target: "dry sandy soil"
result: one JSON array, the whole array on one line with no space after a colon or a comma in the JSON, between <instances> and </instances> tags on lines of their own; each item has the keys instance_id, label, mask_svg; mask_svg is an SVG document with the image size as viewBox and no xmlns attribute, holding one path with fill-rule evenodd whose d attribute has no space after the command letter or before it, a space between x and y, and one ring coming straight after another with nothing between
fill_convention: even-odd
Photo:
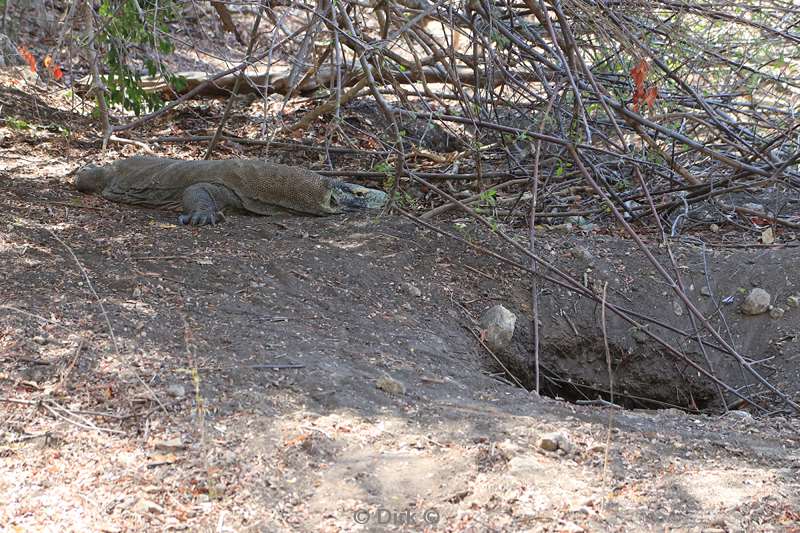
<instances>
[{"instance_id":1,"label":"dry sandy soil","mask_svg":"<svg viewBox=\"0 0 800 533\"><path fill-rule=\"evenodd\" d=\"M529 282L512 270L400 217L259 218L234 215L219 227L177 227L175 213L137 209L77 195L67 174L100 153L83 117L38 104L23 106L31 97L6 86L0 92L4 122L0 124L0 460L0 531L440 531L800 531L800 420L789 417L755 418L740 411L721 416L688 415L674 409L613 411L536 396L507 383L474 336L476 319L486 307L513 299ZM136 147L115 145L103 158L109 160L136 152ZM197 156L179 147L154 147L160 155ZM26 120L32 128L9 128L8 117ZM69 124L73 133L66 139L52 124ZM548 451L547 440L556 440L558 450Z\"/></svg>"}]
</instances>

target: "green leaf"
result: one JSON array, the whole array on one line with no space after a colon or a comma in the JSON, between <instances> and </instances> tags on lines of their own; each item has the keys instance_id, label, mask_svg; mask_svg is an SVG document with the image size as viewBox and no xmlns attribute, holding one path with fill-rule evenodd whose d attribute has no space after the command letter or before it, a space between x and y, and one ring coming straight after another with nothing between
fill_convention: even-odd
<instances>
[{"instance_id":1,"label":"green leaf","mask_svg":"<svg viewBox=\"0 0 800 533\"><path fill-rule=\"evenodd\" d=\"M31 125L26 121L21 119L17 119L9 117L5 119L5 122L8 127L14 130L22 131L23 130L27 130L31 129Z\"/></svg>"},{"instance_id":2,"label":"green leaf","mask_svg":"<svg viewBox=\"0 0 800 533\"><path fill-rule=\"evenodd\" d=\"M373 167L374 171L383 173L389 175L393 173L394 169L392 165L385 161L378 163Z\"/></svg>"},{"instance_id":3,"label":"green leaf","mask_svg":"<svg viewBox=\"0 0 800 533\"><path fill-rule=\"evenodd\" d=\"M479 197L482 202L487 204L490 206L496 206L496 189L488 189L480 193Z\"/></svg>"}]
</instances>

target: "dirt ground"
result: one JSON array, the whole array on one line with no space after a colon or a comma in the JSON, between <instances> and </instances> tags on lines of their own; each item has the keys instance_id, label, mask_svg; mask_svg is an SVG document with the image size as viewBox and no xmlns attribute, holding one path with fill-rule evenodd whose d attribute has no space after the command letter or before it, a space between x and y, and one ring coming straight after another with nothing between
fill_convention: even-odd
<instances>
[{"instance_id":1,"label":"dirt ground","mask_svg":"<svg viewBox=\"0 0 800 533\"><path fill-rule=\"evenodd\" d=\"M538 397L509 384L474 337L476 319L486 307L512 299L529 282L513 270L401 217L360 216L260 218L234 215L217 227L177 227L174 213L133 208L77 195L67 173L98 156L99 146L80 132L89 121L62 109L25 106L26 96L5 86L2 113L29 121L31 129L0 126L0 492L0 531L454 531L800 531L800 419L787 417L755 418L739 410L723 416L688 415L674 409L613 411ZM186 147L162 146L159 155L197 156ZM115 145L104 160L136 153L136 147ZM65 123L76 133L67 137L51 125Z\"/></svg>"}]
</instances>

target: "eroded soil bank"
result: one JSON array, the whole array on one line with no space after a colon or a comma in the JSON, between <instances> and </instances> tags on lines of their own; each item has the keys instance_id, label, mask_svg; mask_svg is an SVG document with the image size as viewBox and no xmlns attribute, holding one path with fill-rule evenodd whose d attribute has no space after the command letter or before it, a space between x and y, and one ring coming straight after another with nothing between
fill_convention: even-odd
<instances>
[{"instance_id":1,"label":"eroded soil bank","mask_svg":"<svg viewBox=\"0 0 800 533\"><path fill-rule=\"evenodd\" d=\"M174 226L174 213L143 210L82 198L78 207L61 167L36 163L0 173L0 207L5 216L0 232L0 385L3 391L0 523L13 530L134 531L153 529L240 531L376 531L397 529L403 521L413 530L453 531L578 531L619 530L792 531L800 518L799 420L788 417L754 419L740 412L721 416L690 416L675 410L610 411L531 395L496 374L496 364L469 331L484 308L501 302L520 315L517 350L529 345L524 275L402 218L231 218L220 227L193 229ZM634 259L620 264L606 252L615 245L583 243L593 273L623 288ZM733 332L768 340L797 326L796 309L780 320L749 316L755 325L730 323ZM716 298L725 297L743 283L727 276L715 253L708 257ZM676 315L665 286L641 283L657 294L661 316ZM575 257L563 236L554 236L551 257ZM687 285L703 274L694 255L687 255ZM541 437L559 433L560 450L543 450ZM756 265L772 265L762 256L755 264L738 264L752 276ZM576 261L569 265L580 277L588 266ZM642 294L620 290L636 306ZM579 311L570 320L590 320L589 312ZM787 387L798 382L782 371ZM562 294L546 293L555 306Z\"/></svg>"},{"instance_id":2,"label":"eroded soil bank","mask_svg":"<svg viewBox=\"0 0 800 533\"><path fill-rule=\"evenodd\" d=\"M651 253L684 290L690 301L722 339L713 336L698 316L692 321L690 310L640 249L631 241L606 237L593 237L571 234L561 239L544 237L541 255L557 269L578 282L593 298L545 281L539 287L540 355L544 387L548 393L574 399L608 398L608 373L604 341L608 342L618 403L631 407L675 407L705 410L721 409L722 396L729 407L745 405L732 391L739 391L745 398L756 398L767 392L762 380L766 380L794 399L800 390L800 269L800 247L739 248L710 247L695 239L670 243L670 248L649 242ZM533 383L534 372L529 363L533 343L529 319L522 321L517 343L499 357L525 383ZM509 299L513 308L531 317L530 290L519 290ZM745 314L746 302L753 289L760 289L769 295L769 304ZM604 338L601 299L606 286L606 299L621 311L606 311ZM736 350L739 357L724 350L722 341ZM542 272L560 279L555 271L542 268ZM718 377L719 383L709 379L708 374Z\"/></svg>"}]
</instances>

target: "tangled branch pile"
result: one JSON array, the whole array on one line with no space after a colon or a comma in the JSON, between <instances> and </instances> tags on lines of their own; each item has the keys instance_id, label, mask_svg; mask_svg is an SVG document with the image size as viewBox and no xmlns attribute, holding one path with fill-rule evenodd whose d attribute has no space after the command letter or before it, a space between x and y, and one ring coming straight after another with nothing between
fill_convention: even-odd
<instances>
[{"instance_id":1,"label":"tangled branch pile","mask_svg":"<svg viewBox=\"0 0 800 533\"><path fill-rule=\"evenodd\" d=\"M654 207L674 235L691 218L692 206L740 190L796 188L800 183L796 165L800 152L795 111L798 85L797 34L793 30L800 13L790 2L725 3L544 1L504 2L429 2L425 0L383 1L375 2L273 2L249 7L257 15L247 53L241 62L207 79L191 73L179 91L186 97L206 93L247 92L315 95L326 99L296 123L285 125L278 134L301 129L323 116L342 128L336 140L345 141L356 132L340 119L340 109L355 98L371 95L385 117L385 129L369 132L394 155L392 165L398 177L414 176L407 159L420 147L431 152L461 151L458 158L433 157L442 173L476 177L482 191L499 177L537 178L537 210L541 218L607 214L611 206L597 202L605 197L630 220L652 216ZM730 222L760 230L748 222L749 215L797 230L800 225L791 218L789 195L766 206L733 205L723 201L711 203L714 215L705 214L704 224ZM493 214L524 215L518 198L502 199ZM582 167L596 179L602 193L585 188ZM143 124L139 121L111 128L116 131ZM520 188L521 182L513 181L499 189ZM485 203L486 194L467 201ZM216 9L228 13L223 3L215 2ZM262 13L271 27L263 30Z\"/></svg>"}]
</instances>

